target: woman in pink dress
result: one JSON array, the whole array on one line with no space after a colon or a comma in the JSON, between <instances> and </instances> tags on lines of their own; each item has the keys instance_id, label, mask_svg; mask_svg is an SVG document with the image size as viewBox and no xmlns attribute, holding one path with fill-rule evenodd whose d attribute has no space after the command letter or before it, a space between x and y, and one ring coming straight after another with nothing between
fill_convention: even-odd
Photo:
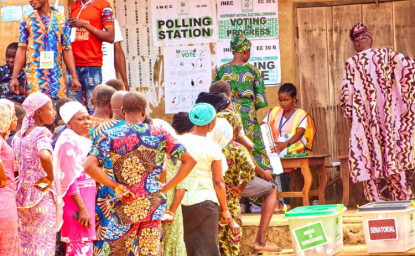
<instances>
[{"instance_id":1,"label":"woman in pink dress","mask_svg":"<svg viewBox=\"0 0 415 256\"><path fill-rule=\"evenodd\" d=\"M12 149L6 142L10 131L15 129L17 125L17 118L15 114L14 105L11 101L4 99L0 99L0 203L0 256L21 256L18 232L18 223L16 203L16 187L14 173L14 155Z\"/></svg>"},{"instance_id":2,"label":"woman in pink dress","mask_svg":"<svg viewBox=\"0 0 415 256\"><path fill-rule=\"evenodd\" d=\"M54 171L56 175L56 181L58 197L57 223L58 227L62 226L61 231L62 236L61 241L67 243L66 252L67 256L93 256L93 240L96 240L95 225L95 209L96 183L84 170L84 164L91 149L92 143L87 137L90 131L91 127L90 117L85 107L79 103L74 101L65 104L60 110L60 115L68 127L61 135L58 140L53 155Z\"/></svg>"},{"instance_id":3,"label":"woman in pink dress","mask_svg":"<svg viewBox=\"0 0 415 256\"><path fill-rule=\"evenodd\" d=\"M19 236L22 253L23 256L32 256L36 255L49 256L53 256L55 252L56 238L56 194L52 161L51 132L43 125L52 123L55 118L55 112L53 108L52 102L49 97L42 93L38 92L29 95L23 103L23 107L26 112L26 116L22 124L22 128L15 136L12 143L16 163L15 165L16 169L19 173L19 179L17 182L17 190L16 201L19 223Z\"/></svg>"}]
</instances>

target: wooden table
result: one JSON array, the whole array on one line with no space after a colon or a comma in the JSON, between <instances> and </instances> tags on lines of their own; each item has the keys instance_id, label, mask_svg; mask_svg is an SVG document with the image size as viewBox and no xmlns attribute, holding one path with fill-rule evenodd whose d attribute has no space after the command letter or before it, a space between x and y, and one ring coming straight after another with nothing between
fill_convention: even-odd
<instances>
[{"instance_id":1,"label":"wooden table","mask_svg":"<svg viewBox=\"0 0 415 256\"><path fill-rule=\"evenodd\" d=\"M318 196L320 205L325 205L325 195L324 195L328 178L325 168L325 158L331 155L314 155L316 156L294 157L285 158L281 158L282 168L301 168L301 172L304 178L304 186L301 192L278 192L277 197L281 198L302 197L304 206L309 206L309 196ZM312 177L309 166L316 166L318 171L319 179L319 190L310 190L312 182Z\"/></svg>"}]
</instances>

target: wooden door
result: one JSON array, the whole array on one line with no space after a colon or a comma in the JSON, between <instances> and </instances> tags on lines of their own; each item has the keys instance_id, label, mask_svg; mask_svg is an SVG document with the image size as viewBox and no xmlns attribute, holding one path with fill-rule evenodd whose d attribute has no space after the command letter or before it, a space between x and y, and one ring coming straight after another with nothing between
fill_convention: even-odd
<instances>
[{"instance_id":1,"label":"wooden door","mask_svg":"<svg viewBox=\"0 0 415 256\"><path fill-rule=\"evenodd\" d=\"M304 9L297 3L296 16L297 33L296 44L297 81L299 88L299 106L311 114L316 124L317 132L313 149L314 154L329 154L333 157L329 160L338 162L337 156L348 154L348 147L350 128L350 123L343 115L343 111L340 107L340 98L345 61L356 53L349 37L350 30L357 22L361 22L368 27L374 40L373 47L380 48L391 48L411 57L415 57L415 3L411 1L400 1L396 2L386 2L377 4L350 4L331 6L327 3L322 6L321 2L315 2L316 7L309 7L314 5L309 1ZM340 200L336 185L328 189L328 202ZM334 169L327 169L329 180L338 176L338 172Z\"/></svg>"}]
</instances>

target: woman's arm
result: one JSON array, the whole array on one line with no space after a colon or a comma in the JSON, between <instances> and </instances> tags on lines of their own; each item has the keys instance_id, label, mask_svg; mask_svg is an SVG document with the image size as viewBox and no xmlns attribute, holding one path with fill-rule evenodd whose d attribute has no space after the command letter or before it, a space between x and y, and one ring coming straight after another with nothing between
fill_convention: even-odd
<instances>
[{"instance_id":1,"label":"woman's arm","mask_svg":"<svg viewBox=\"0 0 415 256\"><path fill-rule=\"evenodd\" d=\"M161 184L162 192L162 193L166 193L167 192L175 187L187 177L193 169L197 162L194 158L189 152L185 152L185 154L181 157L180 162L181 160L181 164L175 176L171 179L169 181L165 186Z\"/></svg>"},{"instance_id":2,"label":"woman's arm","mask_svg":"<svg viewBox=\"0 0 415 256\"><path fill-rule=\"evenodd\" d=\"M35 184L39 189L43 190L47 190L51 186L54 179L53 167L51 154L49 150L43 149L38 153L42 167L45 171L47 175L48 176L44 177L36 182ZM39 184L41 183L48 183L47 187L42 188Z\"/></svg>"},{"instance_id":3,"label":"woman's arm","mask_svg":"<svg viewBox=\"0 0 415 256\"><path fill-rule=\"evenodd\" d=\"M176 211L178 207L179 207L184 196L186 191L185 189L177 189L174 196L173 201L169 209L174 215Z\"/></svg>"},{"instance_id":4,"label":"woman's arm","mask_svg":"<svg viewBox=\"0 0 415 256\"><path fill-rule=\"evenodd\" d=\"M76 202L74 203L78 206L79 212L79 216L78 221L82 226L87 227L90 229L92 225L91 218L84 202L80 194L76 194L70 197Z\"/></svg>"},{"instance_id":5,"label":"woman's arm","mask_svg":"<svg viewBox=\"0 0 415 256\"><path fill-rule=\"evenodd\" d=\"M219 202L220 208L220 212L224 220L220 223L222 224L227 224L230 220L230 215L227 208L226 199L226 192L222 171L222 160L215 160L217 161L213 161L211 167L212 171L212 175L213 185Z\"/></svg>"},{"instance_id":6,"label":"woman's arm","mask_svg":"<svg viewBox=\"0 0 415 256\"><path fill-rule=\"evenodd\" d=\"M275 147L274 150L278 153L282 152L287 146L287 142L290 142L288 143L293 144L300 140L304 136L305 130L304 128L297 128L297 130L296 134L294 134L292 138L291 138L286 142L277 142Z\"/></svg>"},{"instance_id":7,"label":"woman's arm","mask_svg":"<svg viewBox=\"0 0 415 256\"><path fill-rule=\"evenodd\" d=\"M5 187L7 183L7 176L4 169L3 163L0 160L0 188L3 187Z\"/></svg>"}]
</instances>

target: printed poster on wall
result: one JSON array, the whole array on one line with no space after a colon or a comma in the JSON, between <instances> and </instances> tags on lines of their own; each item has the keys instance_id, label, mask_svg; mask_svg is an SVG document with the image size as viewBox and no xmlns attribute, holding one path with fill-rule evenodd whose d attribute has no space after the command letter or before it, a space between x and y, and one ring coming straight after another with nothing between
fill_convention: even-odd
<instances>
[{"instance_id":1,"label":"printed poster on wall","mask_svg":"<svg viewBox=\"0 0 415 256\"><path fill-rule=\"evenodd\" d=\"M20 5L15 5L11 6L2 6L1 8L2 22L19 21L21 21L23 16L22 15L22 6Z\"/></svg>"},{"instance_id":2,"label":"printed poster on wall","mask_svg":"<svg viewBox=\"0 0 415 256\"><path fill-rule=\"evenodd\" d=\"M155 46L167 46L187 44L213 43L217 41L217 35L216 12L215 0L152 0L151 3L152 23L153 37Z\"/></svg>"},{"instance_id":3,"label":"printed poster on wall","mask_svg":"<svg viewBox=\"0 0 415 256\"><path fill-rule=\"evenodd\" d=\"M200 92L208 92L210 86L212 77L211 64L211 55L209 45L197 46L173 46L164 48L164 65L166 102L165 107L165 114L172 114L184 111L189 112L194 104Z\"/></svg>"},{"instance_id":4,"label":"printed poster on wall","mask_svg":"<svg viewBox=\"0 0 415 256\"><path fill-rule=\"evenodd\" d=\"M264 81L265 86L281 86L281 72L280 55L279 42L278 38L273 40L251 40L252 45L250 58L248 62L253 65L259 70ZM223 42L217 42L217 67L230 62L233 60L233 55L230 46L230 41Z\"/></svg>"},{"instance_id":5,"label":"printed poster on wall","mask_svg":"<svg viewBox=\"0 0 415 256\"><path fill-rule=\"evenodd\" d=\"M230 40L233 35L238 35L242 33L248 38L252 38L259 39L266 38L270 39L279 37L278 17L278 0L232 0L228 1L222 0L217 0L218 16L218 20L219 40Z\"/></svg>"}]
</instances>

